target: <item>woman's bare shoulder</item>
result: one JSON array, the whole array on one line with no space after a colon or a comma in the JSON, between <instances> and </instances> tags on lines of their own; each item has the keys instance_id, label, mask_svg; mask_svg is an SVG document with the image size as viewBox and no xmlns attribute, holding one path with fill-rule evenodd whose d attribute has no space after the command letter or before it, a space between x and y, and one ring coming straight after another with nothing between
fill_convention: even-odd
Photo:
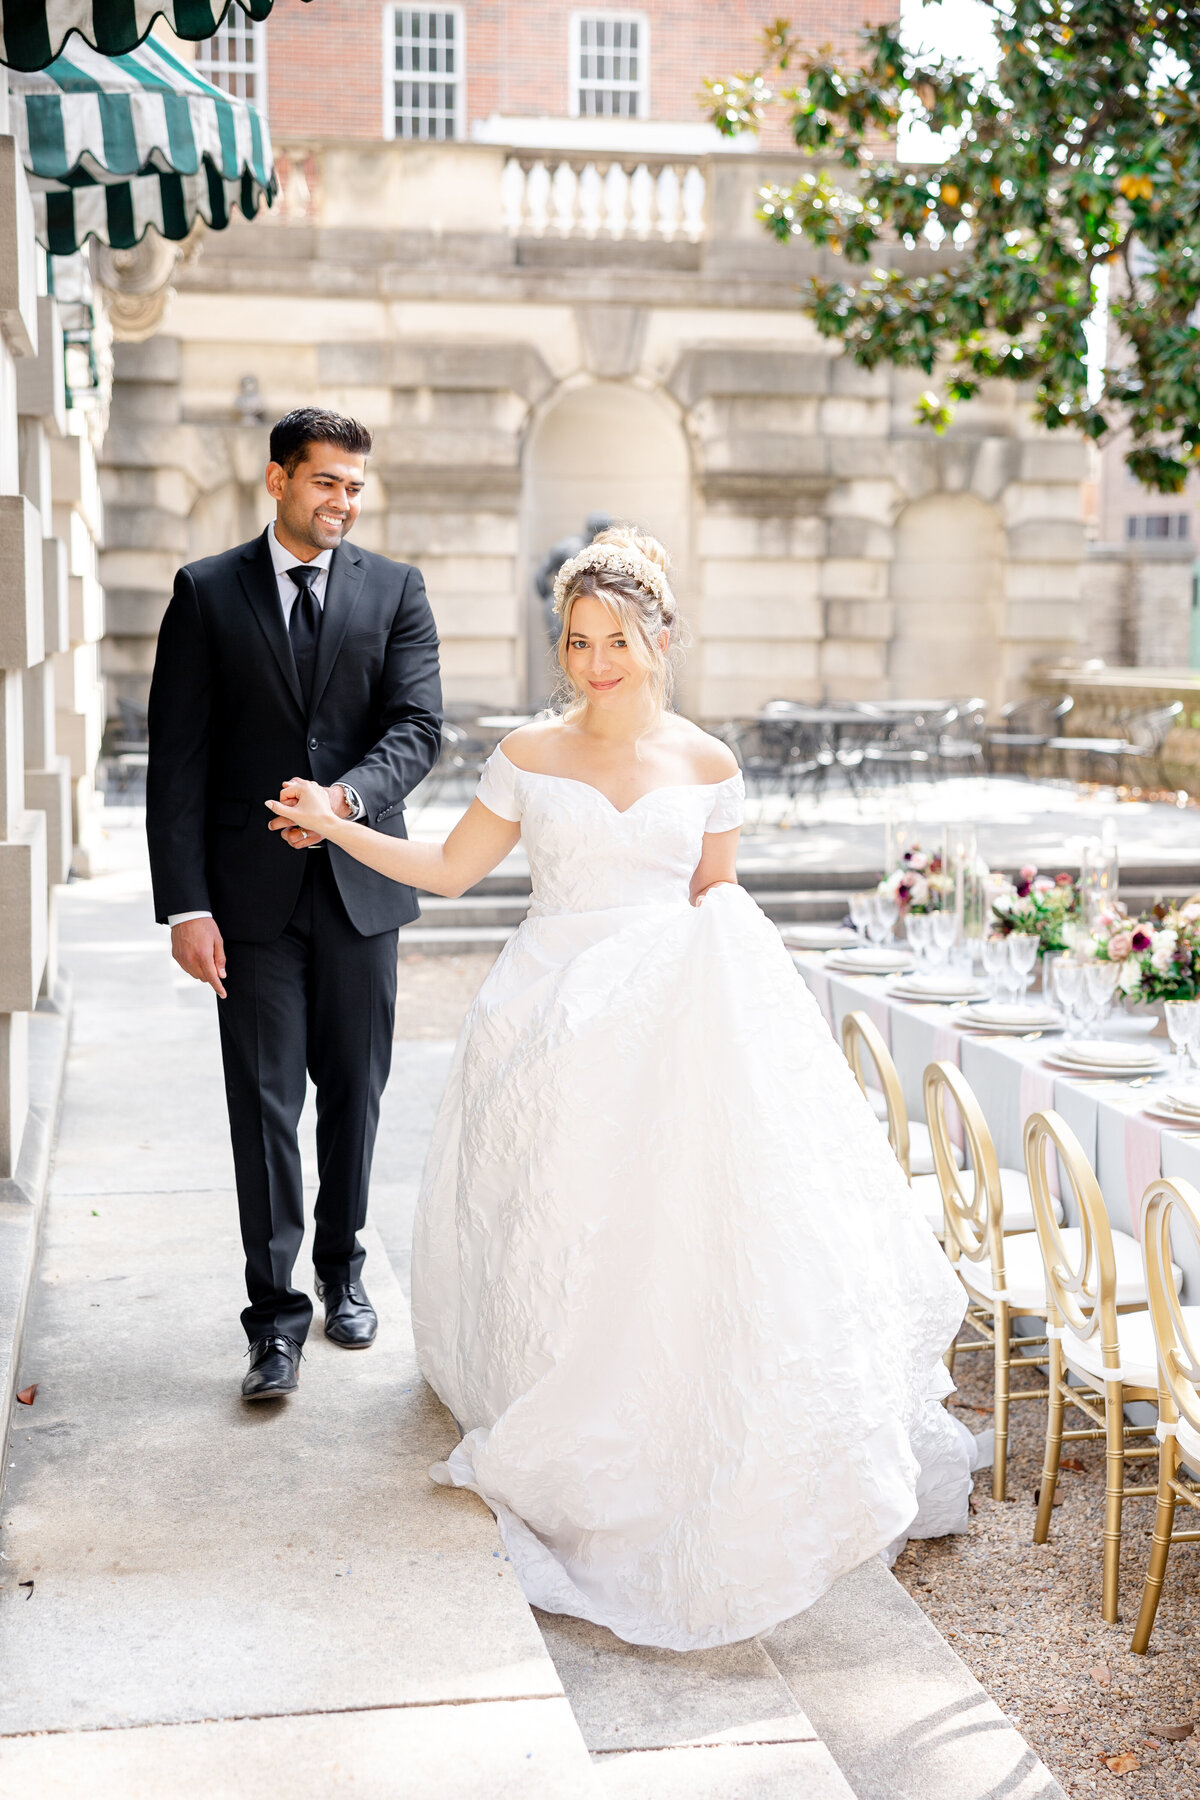
<instances>
[{"instance_id":1,"label":"woman's bare shoulder","mask_svg":"<svg viewBox=\"0 0 1200 1800\"><path fill-rule=\"evenodd\" d=\"M501 740L501 747L506 757L517 768L530 773L552 773L564 728L560 719L539 719L519 727Z\"/></svg>"},{"instance_id":2,"label":"woman's bare shoulder","mask_svg":"<svg viewBox=\"0 0 1200 1800\"><path fill-rule=\"evenodd\" d=\"M697 783L703 785L722 782L737 774L739 766L737 760L729 746L688 720L678 717L672 722L678 733L677 743L692 765Z\"/></svg>"}]
</instances>

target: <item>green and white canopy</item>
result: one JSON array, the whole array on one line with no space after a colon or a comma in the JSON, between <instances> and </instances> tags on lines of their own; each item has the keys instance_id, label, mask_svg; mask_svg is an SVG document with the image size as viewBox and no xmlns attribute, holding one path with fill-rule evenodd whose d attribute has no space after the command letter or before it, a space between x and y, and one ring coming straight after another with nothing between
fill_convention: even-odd
<instances>
[{"instance_id":1,"label":"green and white canopy","mask_svg":"<svg viewBox=\"0 0 1200 1800\"><path fill-rule=\"evenodd\" d=\"M148 36L156 18L162 15L177 38L194 42L212 37L234 0L0 0L0 61L21 72L45 69L56 59L73 33L80 39L70 46L73 54L84 44L109 57L132 51ZM251 20L262 21L269 15L274 0L235 0Z\"/></svg>"},{"instance_id":2,"label":"green and white canopy","mask_svg":"<svg viewBox=\"0 0 1200 1800\"><path fill-rule=\"evenodd\" d=\"M116 248L132 248L151 226L169 239L183 239L198 215L216 230L227 226L235 206L251 218L263 197L270 205L276 190L269 131L257 109L209 84L153 39L125 55L107 59L76 38L72 49L38 73L9 74L13 123L33 195L38 240L54 255L69 255L91 235Z\"/></svg>"}]
</instances>

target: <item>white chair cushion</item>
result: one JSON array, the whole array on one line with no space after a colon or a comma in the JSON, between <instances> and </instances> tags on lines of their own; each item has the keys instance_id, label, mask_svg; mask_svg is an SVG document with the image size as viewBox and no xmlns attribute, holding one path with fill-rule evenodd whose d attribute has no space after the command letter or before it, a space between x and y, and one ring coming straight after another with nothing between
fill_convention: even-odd
<instances>
[{"instance_id":1,"label":"white chair cushion","mask_svg":"<svg viewBox=\"0 0 1200 1800\"><path fill-rule=\"evenodd\" d=\"M934 1173L934 1163L929 1130L922 1122L909 1120L909 1162L910 1174L914 1177ZM953 1146L955 1164L961 1168L964 1163L963 1151L957 1146Z\"/></svg>"},{"instance_id":2,"label":"white chair cushion","mask_svg":"<svg viewBox=\"0 0 1200 1800\"><path fill-rule=\"evenodd\" d=\"M1105 1371L1098 1331L1087 1339L1081 1339L1068 1332L1063 1335L1063 1355L1068 1367L1082 1378L1103 1384L1106 1379L1119 1379L1130 1386L1154 1389L1157 1384L1157 1364L1152 1319L1148 1311L1118 1315L1119 1371L1115 1376ZM1200 1307L1184 1307L1183 1314L1189 1332L1195 1339L1200 1333Z\"/></svg>"},{"instance_id":3,"label":"white chair cushion","mask_svg":"<svg viewBox=\"0 0 1200 1800\"><path fill-rule=\"evenodd\" d=\"M887 1104L883 1091L875 1087L867 1086L865 1093L866 1097L874 1112L876 1118L886 1123L887 1119Z\"/></svg>"},{"instance_id":4,"label":"white chair cushion","mask_svg":"<svg viewBox=\"0 0 1200 1800\"><path fill-rule=\"evenodd\" d=\"M1044 1316L1046 1308L1044 1268L1036 1232L1005 1238L1005 1263L1007 1294L1010 1306ZM1112 1234L1116 1272L1116 1302L1117 1306L1146 1304L1146 1289L1140 1248L1132 1236L1115 1230ZM989 1263L969 1263L961 1260L956 1266L970 1292L994 1303L996 1297ZM1068 1227L1061 1232L1069 1262L1075 1267L1083 1254L1079 1229ZM1182 1270L1172 1264L1177 1289L1182 1281Z\"/></svg>"},{"instance_id":5,"label":"white chair cushion","mask_svg":"<svg viewBox=\"0 0 1200 1800\"><path fill-rule=\"evenodd\" d=\"M944 1211L940 1185L936 1174L915 1175L910 1184L910 1190L927 1222L940 1240L944 1234Z\"/></svg>"},{"instance_id":6,"label":"white chair cushion","mask_svg":"<svg viewBox=\"0 0 1200 1800\"><path fill-rule=\"evenodd\" d=\"M1032 1232L1035 1228L1027 1177L1022 1170L1001 1168L1000 1177L1004 1216L1004 1235ZM939 1237L944 1236L944 1213L941 1191L935 1174L922 1174L913 1176L911 1188L931 1226ZM1053 1203L1057 1220L1061 1223L1063 1212L1061 1202L1055 1198Z\"/></svg>"}]
</instances>

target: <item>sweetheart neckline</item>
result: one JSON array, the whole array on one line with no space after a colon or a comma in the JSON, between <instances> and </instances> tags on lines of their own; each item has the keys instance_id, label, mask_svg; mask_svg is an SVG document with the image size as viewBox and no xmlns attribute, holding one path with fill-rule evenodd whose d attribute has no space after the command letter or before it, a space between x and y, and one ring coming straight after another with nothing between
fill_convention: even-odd
<instances>
[{"instance_id":1,"label":"sweetheart neckline","mask_svg":"<svg viewBox=\"0 0 1200 1800\"><path fill-rule=\"evenodd\" d=\"M565 782L587 789L605 802L617 817L625 816L644 800L658 793L684 791L701 791L722 786L738 778L740 771L713 783L687 783L663 784L640 795L624 809L617 808L608 795L594 785L578 778L546 772L524 770L516 765L499 744L496 750L516 773L531 777Z\"/></svg>"}]
</instances>

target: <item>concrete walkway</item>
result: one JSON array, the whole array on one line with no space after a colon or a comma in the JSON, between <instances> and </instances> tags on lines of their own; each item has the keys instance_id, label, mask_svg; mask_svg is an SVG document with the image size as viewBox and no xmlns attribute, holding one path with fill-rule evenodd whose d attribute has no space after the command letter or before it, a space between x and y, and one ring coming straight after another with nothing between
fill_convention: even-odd
<instances>
[{"instance_id":1,"label":"concrete walkway","mask_svg":"<svg viewBox=\"0 0 1200 1800\"><path fill-rule=\"evenodd\" d=\"M410 1218L423 1151L451 1046L401 1043L383 1108L365 1278L382 1320L377 1346L353 1356L312 1335L297 1397L279 1408L247 1408L239 1401L241 1262L212 997L174 970L150 912L139 825L134 813L113 819L110 872L63 894L63 959L75 975L76 1003L66 1100L19 1377L40 1386L34 1407L17 1409L0 1525L0 1792L42 1800L440 1800L876 1800L1056 1799L1056 1785L880 1563L855 1573L816 1609L765 1640L689 1657L633 1649L577 1621L533 1617L506 1562L489 1513L473 1496L432 1486L425 1471L452 1446L454 1426L416 1375L405 1295ZM311 1118L305 1122L306 1179L314 1177Z\"/></svg>"}]
</instances>

